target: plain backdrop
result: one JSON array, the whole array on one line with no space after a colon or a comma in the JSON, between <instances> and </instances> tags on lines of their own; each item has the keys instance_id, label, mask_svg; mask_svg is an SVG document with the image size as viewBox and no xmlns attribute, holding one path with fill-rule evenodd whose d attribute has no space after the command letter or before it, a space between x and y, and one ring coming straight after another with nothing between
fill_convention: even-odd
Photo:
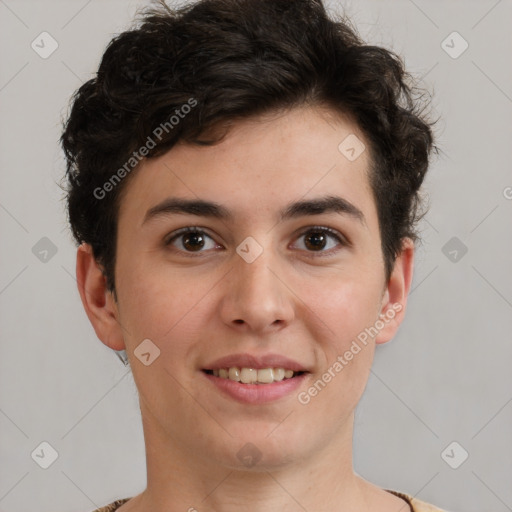
<instances>
[{"instance_id":1,"label":"plain backdrop","mask_svg":"<svg viewBox=\"0 0 512 512\"><path fill-rule=\"evenodd\" d=\"M353 0L342 3L366 40L388 47L402 55L408 67L434 95L434 107L440 118L436 135L443 154L434 160L425 185L430 198L430 211L421 224L423 243L417 250L414 280L405 321L394 341L377 348L374 367L364 396L357 410L354 439L355 471L381 487L404 491L454 512L512 511L512 315L511 230L512 206L512 67L512 1ZM127 28L136 9L148 3L116 0L0 0L0 235L0 434L0 512L84 512L142 491L146 483L144 446L136 389L129 369L98 340L83 311L75 283L75 247L67 228L62 191L57 187L65 168L58 140L71 93L94 74L105 46L115 34ZM46 38L44 51L51 51L52 40L39 34L46 31L59 47L45 59L30 44ZM45 470L41 455L54 462ZM339 10L341 3L329 2L330 8Z\"/></svg>"}]
</instances>

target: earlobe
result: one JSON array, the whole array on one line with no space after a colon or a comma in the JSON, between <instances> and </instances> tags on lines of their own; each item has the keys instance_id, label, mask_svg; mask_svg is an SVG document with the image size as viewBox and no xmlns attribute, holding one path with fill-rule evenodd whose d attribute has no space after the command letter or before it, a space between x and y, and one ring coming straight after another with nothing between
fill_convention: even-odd
<instances>
[{"instance_id":1,"label":"earlobe","mask_svg":"<svg viewBox=\"0 0 512 512\"><path fill-rule=\"evenodd\" d=\"M106 280L101 268L95 260L91 245L83 243L77 250L76 271L78 289L86 313L99 339L106 345L114 350L124 350L125 346L120 325L118 319L118 311L112 293L107 289Z\"/></svg>"},{"instance_id":2,"label":"earlobe","mask_svg":"<svg viewBox=\"0 0 512 512\"><path fill-rule=\"evenodd\" d=\"M384 292L382 302L379 319L379 326L382 327L375 339L376 344L385 343L393 338L404 318L407 302L409 292L412 281L414 262L414 243L410 238L405 238L402 242L402 246L401 253L397 256L393 270Z\"/></svg>"}]
</instances>

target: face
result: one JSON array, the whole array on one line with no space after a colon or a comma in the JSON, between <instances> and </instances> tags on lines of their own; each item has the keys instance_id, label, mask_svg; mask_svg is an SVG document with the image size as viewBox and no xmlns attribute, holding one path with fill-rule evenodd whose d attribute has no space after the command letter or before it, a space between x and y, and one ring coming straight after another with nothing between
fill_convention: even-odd
<instances>
[{"instance_id":1,"label":"face","mask_svg":"<svg viewBox=\"0 0 512 512\"><path fill-rule=\"evenodd\" d=\"M99 337L112 348L126 348L139 394L145 429L158 433L189 459L214 461L227 467L238 467L246 462L245 455L260 458L259 466L273 467L310 456L343 439L352 431L353 412L366 384L376 344L391 339L400 322L411 277L412 255L410 247L398 261L392 279L386 283L377 212L368 180L369 150L351 162L337 147L349 134L368 144L356 125L325 110L302 107L283 114L237 122L222 142L214 146L178 145L161 157L145 161L128 182L119 212L116 271L117 304L107 293L106 305L112 307L109 321L92 320ZM293 377L270 383L249 384L223 378L222 368L241 368L242 380L270 380L270 371L256 372L248 368L296 370ZM283 372L275 370L272 377L279 379Z\"/></svg>"}]
</instances>

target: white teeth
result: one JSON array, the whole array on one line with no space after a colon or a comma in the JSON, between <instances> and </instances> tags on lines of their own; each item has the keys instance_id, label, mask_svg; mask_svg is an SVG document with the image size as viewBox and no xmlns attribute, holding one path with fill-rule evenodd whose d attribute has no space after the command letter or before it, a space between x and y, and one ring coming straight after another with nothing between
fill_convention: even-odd
<instances>
[{"instance_id":1,"label":"white teeth","mask_svg":"<svg viewBox=\"0 0 512 512\"><path fill-rule=\"evenodd\" d=\"M274 381L280 381L284 379L285 377L285 370L282 368L274 368L273 371L273 375Z\"/></svg>"},{"instance_id":2,"label":"white teeth","mask_svg":"<svg viewBox=\"0 0 512 512\"><path fill-rule=\"evenodd\" d=\"M281 381L284 379L288 379L294 377L295 371L282 368L267 368L263 369L245 368L231 367L229 368L222 368L213 370L213 375L222 378L226 378L237 382L241 382L245 384L253 384L257 383L266 384Z\"/></svg>"},{"instance_id":3,"label":"white teeth","mask_svg":"<svg viewBox=\"0 0 512 512\"><path fill-rule=\"evenodd\" d=\"M251 368L242 368L240 372L240 376L241 382L245 384L256 383L258 380L258 370Z\"/></svg>"},{"instance_id":4,"label":"white teeth","mask_svg":"<svg viewBox=\"0 0 512 512\"><path fill-rule=\"evenodd\" d=\"M272 368L268 368L266 369L262 369L258 370L257 375L258 373L257 378L258 382L265 383L271 383L274 381L273 370Z\"/></svg>"},{"instance_id":5,"label":"white teeth","mask_svg":"<svg viewBox=\"0 0 512 512\"><path fill-rule=\"evenodd\" d=\"M238 368L234 367L230 368L229 369L228 376L230 380L234 380L235 381L240 382L241 380L240 370Z\"/></svg>"}]
</instances>

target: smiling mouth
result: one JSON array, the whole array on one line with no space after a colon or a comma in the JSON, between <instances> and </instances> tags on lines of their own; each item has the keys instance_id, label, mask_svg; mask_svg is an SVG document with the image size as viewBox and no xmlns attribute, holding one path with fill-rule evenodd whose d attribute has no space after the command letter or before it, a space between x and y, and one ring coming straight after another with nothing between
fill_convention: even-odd
<instances>
[{"instance_id":1,"label":"smiling mouth","mask_svg":"<svg viewBox=\"0 0 512 512\"><path fill-rule=\"evenodd\" d=\"M245 384L269 384L291 379L309 372L303 371L295 371L283 368L266 368L262 369L248 368L230 367L211 370L202 370L207 374L222 379L226 379Z\"/></svg>"}]
</instances>

